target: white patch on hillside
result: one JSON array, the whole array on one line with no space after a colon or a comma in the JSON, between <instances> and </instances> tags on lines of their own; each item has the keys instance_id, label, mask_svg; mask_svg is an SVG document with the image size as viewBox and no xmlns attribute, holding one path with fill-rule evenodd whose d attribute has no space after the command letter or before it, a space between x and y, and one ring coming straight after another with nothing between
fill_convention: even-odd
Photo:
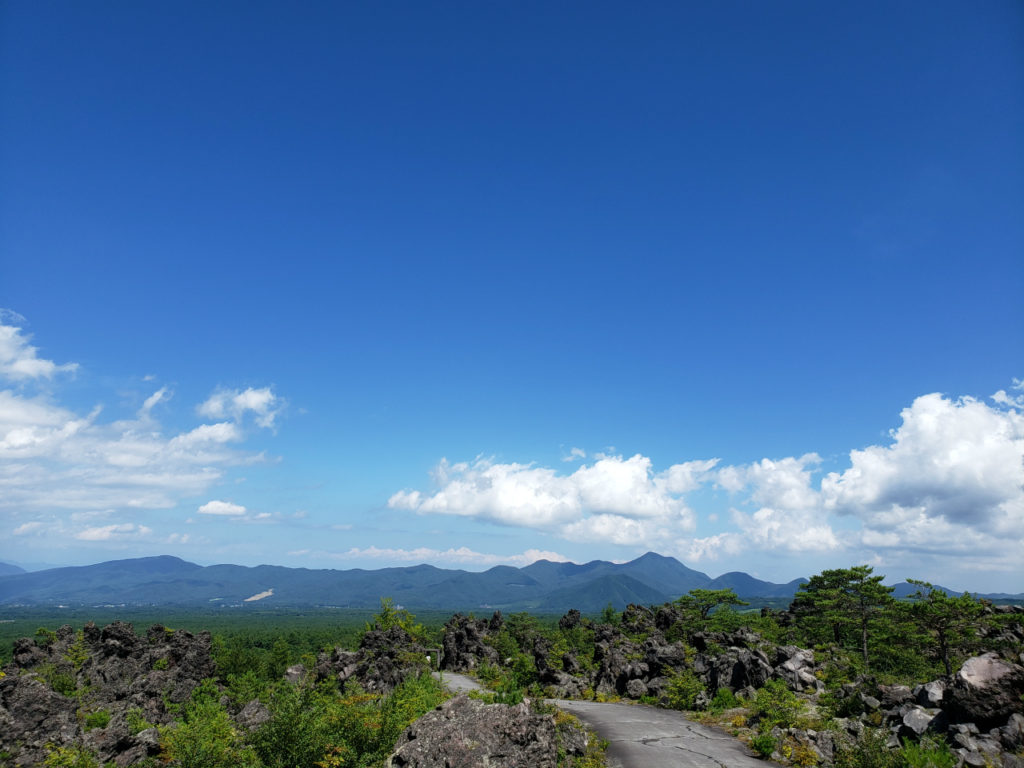
<instances>
[{"instance_id":1,"label":"white patch on hillside","mask_svg":"<svg viewBox=\"0 0 1024 768\"><path fill-rule=\"evenodd\" d=\"M274 590L272 588L262 592L258 593L250 597L245 599L244 602L249 602L261 600L268 597L273 595Z\"/></svg>"}]
</instances>

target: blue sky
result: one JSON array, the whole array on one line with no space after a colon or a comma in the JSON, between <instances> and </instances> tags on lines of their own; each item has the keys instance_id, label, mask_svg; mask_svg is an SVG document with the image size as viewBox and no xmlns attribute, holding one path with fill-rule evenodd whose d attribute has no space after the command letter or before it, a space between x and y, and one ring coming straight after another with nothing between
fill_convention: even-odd
<instances>
[{"instance_id":1,"label":"blue sky","mask_svg":"<svg viewBox=\"0 0 1024 768\"><path fill-rule=\"evenodd\" d=\"M1024 10L1016 2L800 3L327 3L13 2L0 7L0 476L0 561L71 564L167 552L195 561L347 568L428 562L471 569L548 558L627 560L652 548L712 574L741 569L775 582L864 561L895 578L924 577L959 589L1024 591L1024 390Z\"/></svg>"}]
</instances>

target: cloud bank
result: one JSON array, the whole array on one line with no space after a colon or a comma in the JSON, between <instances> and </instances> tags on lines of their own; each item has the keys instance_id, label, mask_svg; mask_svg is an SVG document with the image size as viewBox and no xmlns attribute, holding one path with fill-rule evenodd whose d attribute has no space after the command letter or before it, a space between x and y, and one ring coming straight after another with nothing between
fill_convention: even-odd
<instances>
[{"instance_id":1,"label":"cloud bank","mask_svg":"<svg viewBox=\"0 0 1024 768\"><path fill-rule=\"evenodd\" d=\"M987 403L969 397L953 398L937 393L920 396L900 413L901 425L891 431L888 443L850 450L846 468L822 474L822 459L815 453L723 467L718 459L688 461L657 472L648 456L602 456L568 474L532 464L500 463L485 459L452 464L443 459L435 470L433 491L403 490L391 496L388 506L425 515L454 515L496 524L547 532L571 541L599 541L672 553L694 562L755 550L782 553L834 553L853 558L906 554L956 555L961 565L1008 570L1017 567L1024 544L1024 424L1022 382L1016 380L1010 394L1001 389ZM726 528L702 536L686 496L706 488L729 492L732 503ZM585 451L574 449L572 456L583 458Z\"/></svg>"},{"instance_id":2,"label":"cloud bank","mask_svg":"<svg viewBox=\"0 0 1024 768\"><path fill-rule=\"evenodd\" d=\"M174 508L185 499L204 494L232 468L262 461L262 455L249 453L238 447L253 429L244 422L251 414L256 428L271 428L284 403L271 389L217 390L197 410L216 419L183 431L166 432L153 414L174 396L167 386L148 392L140 409L128 418L105 420L101 404L85 415L58 403L47 389L36 386L77 370L77 363L57 363L43 358L20 327L7 323L14 313L0 315L0 511L5 517L10 535L46 535L53 541L110 542L153 537L153 529L138 522L138 515ZM236 515L235 505L213 500L199 508L202 514ZM96 519L110 520L97 526Z\"/></svg>"}]
</instances>

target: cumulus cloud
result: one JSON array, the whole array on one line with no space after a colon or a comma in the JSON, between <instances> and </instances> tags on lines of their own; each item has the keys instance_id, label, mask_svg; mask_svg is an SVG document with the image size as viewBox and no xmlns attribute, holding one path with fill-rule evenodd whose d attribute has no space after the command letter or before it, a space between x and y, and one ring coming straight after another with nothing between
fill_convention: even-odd
<instances>
[{"instance_id":1,"label":"cumulus cloud","mask_svg":"<svg viewBox=\"0 0 1024 768\"><path fill-rule=\"evenodd\" d=\"M864 542L876 546L927 547L951 551L967 541L990 550L1001 550L1008 538L1019 546L1024 533L1024 415L1010 402L995 400L1000 407L992 407L972 398L951 399L935 393L919 397L901 413L902 425L891 433L892 444L851 451L848 470L829 473L821 483L823 507L838 514L859 519L864 527Z\"/></svg>"},{"instance_id":2,"label":"cumulus cloud","mask_svg":"<svg viewBox=\"0 0 1024 768\"><path fill-rule=\"evenodd\" d=\"M529 549L519 554L505 555L477 552L466 547L452 548L444 550L422 547L412 549L394 548L382 548L372 546L364 548L353 547L344 552L334 553L312 553L308 550L299 550L288 553L294 555L318 554L340 560L363 559L410 562L429 562L427 561L485 566L502 565L524 566L540 560L548 560L554 562L568 562L568 558L556 552L533 549Z\"/></svg>"},{"instance_id":3,"label":"cumulus cloud","mask_svg":"<svg viewBox=\"0 0 1024 768\"><path fill-rule=\"evenodd\" d=\"M247 510L244 506L220 500L212 500L198 507L197 512L200 514L222 516L238 516L245 515Z\"/></svg>"},{"instance_id":4,"label":"cumulus cloud","mask_svg":"<svg viewBox=\"0 0 1024 768\"><path fill-rule=\"evenodd\" d=\"M76 363L59 364L38 356L38 349L29 343L31 337L25 335L19 326L1 324L10 316L16 321L24 319L14 313L6 312L0 316L0 376L16 382L42 378L49 379L60 372L74 372L78 367Z\"/></svg>"},{"instance_id":5,"label":"cumulus cloud","mask_svg":"<svg viewBox=\"0 0 1024 768\"><path fill-rule=\"evenodd\" d=\"M123 523L87 528L74 534L74 538L83 541L103 541L144 538L152 533L151 529L143 525L138 525L131 523Z\"/></svg>"},{"instance_id":6,"label":"cumulus cloud","mask_svg":"<svg viewBox=\"0 0 1024 768\"><path fill-rule=\"evenodd\" d=\"M37 535L44 532L45 526L42 522L36 521L30 521L17 526L12 532L14 536L33 535Z\"/></svg>"},{"instance_id":7,"label":"cumulus cloud","mask_svg":"<svg viewBox=\"0 0 1024 768\"><path fill-rule=\"evenodd\" d=\"M676 465L661 473L654 473L650 459L638 454L631 457L603 456L568 475L561 475L554 469L514 463L502 464L485 459L453 464L443 459L433 474L439 489L431 495L413 490L400 491L389 498L389 507L427 514L444 514L475 518L500 524L556 531L567 537L591 540L613 540L620 544L649 545L657 542L664 526L687 531L695 526L694 514L684 502L682 494L699 486L700 480L718 460L698 461Z\"/></svg>"},{"instance_id":8,"label":"cumulus cloud","mask_svg":"<svg viewBox=\"0 0 1024 768\"><path fill-rule=\"evenodd\" d=\"M236 446L245 440L244 425L231 414L224 420L167 433L153 415L154 409L172 398L167 386L140 393L145 402L131 419L103 419L104 409L99 404L85 414L61 404L51 382L44 391L36 385L77 367L73 362L61 366L41 358L18 327L4 323L11 315L0 313L0 379L17 381L17 388L0 388L0 511L20 535L42 531L36 524L40 514L55 515L55 521L46 528L47 535L89 541L111 541L140 533L142 526L131 530L115 527L147 510L173 509L182 499L204 494L232 468L262 460L262 455L245 452ZM280 401L269 389L237 393L226 408L257 415L257 421L274 420ZM78 531L73 522L102 514L114 527L100 526Z\"/></svg>"},{"instance_id":9,"label":"cumulus cloud","mask_svg":"<svg viewBox=\"0 0 1024 768\"><path fill-rule=\"evenodd\" d=\"M249 413L253 414L256 422L260 427L273 428L275 420L282 410L284 403L269 387L256 389L250 387L244 390L219 389L197 408L198 413L203 416L215 419L231 418L239 422Z\"/></svg>"},{"instance_id":10,"label":"cumulus cloud","mask_svg":"<svg viewBox=\"0 0 1024 768\"><path fill-rule=\"evenodd\" d=\"M484 459L454 464L442 461L435 472L435 491L403 490L390 498L390 507L425 514L459 515L500 524L550 532L570 540L651 547L698 562L755 550L802 555L845 551L850 558L897 557L903 554L955 555L959 564L977 563L1007 570L1019 565L1019 554L1024 548L1024 399L1024 382L1015 379L1011 391L999 390L988 403L968 397L956 399L938 394L922 395L901 413L902 425L892 431L888 443L851 450L845 469L822 473L823 459L816 453L723 466L715 459L680 463L658 472L647 457L639 454L629 457L599 455L570 474L530 464L503 464ZM728 516L706 515L704 519L719 530L699 531L686 495L708 486L729 492L732 504Z\"/></svg>"},{"instance_id":11,"label":"cumulus cloud","mask_svg":"<svg viewBox=\"0 0 1024 768\"><path fill-rule=\"evenodd\" d=\"M841 546L827 519L827 514L822 507L818 491L813 486L813 474L822 461L816 453L809 453L799 457L787 457L779 460L763 459L750 465L725 467L718 472L717 485L735 493L747 491L747 502L759 508L751 512L733 508L731 518L741 535L709 537L698 545L703 556L712 556L714 546L734 552L747 547L798 552L834 550Z\"/></svg>"}]
</instances>

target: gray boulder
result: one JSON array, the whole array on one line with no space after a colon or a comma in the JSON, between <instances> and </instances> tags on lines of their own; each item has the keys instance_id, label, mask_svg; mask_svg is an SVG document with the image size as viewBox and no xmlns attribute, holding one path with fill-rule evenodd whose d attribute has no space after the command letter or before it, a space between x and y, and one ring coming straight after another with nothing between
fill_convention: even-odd
<instances>
[{"instance_id":1,"label":"gray boulder","mask_svg":"<svg viewBox=\"0 0 1024 768\"><path fill-rule=\"evenodd\" d=\"M476 768L490 765L505 768L557 768L558 743L554 721L551 716L532 713L526 703L513 706L497 704L489 705L460 694L422 717L406 729L386 763L387 768Z\"/></svg>"},{"instance_id":2,"label":"gray boulder","mask_svg":"<svg viewBox=\"0 0 1024 768\"><path fill-rule=\"evenodd\" d=\"M916 687L912 690L918 704L927 707L940 707L944 698L946 687L942 680L936 680Z\"/></svg>"},{"instance_id":3,"label":"gray boulder","mask_svg":"<svg viewBox=\"0 0 1024 768\"><path fill-rule=\"evenodd\" d=\"M490 633L500 631L503 621L500 613L496 612L490 621L470 618L460 613L455 614L446 624L443 631L443 651L441 665L444 670L459 671L475 670L483 660L493 665L500 662L498 651L483 641Z\"/></svg>"},{"instance_id":4,"label":"gray boulder","mask_svg":"<svg viewBox=\"0 0 1024 768\"><path fill-rule=\"evenodd\" d=\"M943 706L953 722L973 722L984 729L1004 725L1012 713L1021 711L1021 697L1024 693L1024 667L1002 659L995 653L987 653L967 660L953 679L943 701Z\"/></svg>"},{"instance_id":5,"label":"gray boulder","mask_svg":"<svg viewBox=\"0 0 1024 768\"><path fill-rule=\"evenodd\" d=\"M790 645L778 647L776 655L774 673L775 677L784 681L791 690L799 693L809 688L819 692L824 689L824 685L814 674L815 664L813 650L799 648L795 646Z\"/></svg>"}]
</instances>

